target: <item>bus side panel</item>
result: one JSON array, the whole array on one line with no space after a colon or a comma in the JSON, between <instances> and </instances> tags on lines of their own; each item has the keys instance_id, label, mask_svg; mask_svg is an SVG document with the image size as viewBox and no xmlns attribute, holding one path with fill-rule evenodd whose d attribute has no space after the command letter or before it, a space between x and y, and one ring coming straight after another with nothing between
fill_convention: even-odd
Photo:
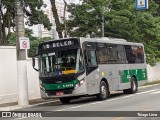
<instances>
[{"instance_id":1,"label":"bus side panel","mask_svg":"<svg viewBox=\"0 0 160 120\"><path fill-rule=\"evenodd\" d=\"M120 83L119 90L126 89L130 88L130 80L132 76L135 76L137 80L138 84L138 86L140 86L146 83L147 81L147 70L145 62L144 64L126 64L126 67L122 66L124 65L119 65L119 67L117 67L117 75L119 71L120 75L121 73L119 80L120 78Z\"/></svg>"},{"instance_id":2,"label":"bus side panel","mask_svg":"<svg viewBox=\"0 0 160 120\"><path fill-rule=\"evenodd\" d=\"M109 89L110 91L115 90L119 89L118 88L119 83L118 78L117 79L115 68L117 67L113 64L114 65L110 64L100 64L99 67L99 71L101 78L100 76L101 79L100 80L103 78L105 78L107 81L109 85Z\"/></svg>"}]
</instances>

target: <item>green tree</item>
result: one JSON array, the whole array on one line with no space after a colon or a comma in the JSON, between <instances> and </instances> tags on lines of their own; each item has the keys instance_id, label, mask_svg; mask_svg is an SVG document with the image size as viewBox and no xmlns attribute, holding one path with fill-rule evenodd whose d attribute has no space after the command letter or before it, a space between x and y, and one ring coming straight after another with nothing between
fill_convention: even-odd
<instances>
[{"instance_id":1,"label":"green tree","mask_svg":"<svg viewBox=\"0 0 160 120\"><path fill-rule=\"evenodd\" d=\"M49 37L45 37L41 38L38 38L31 41L30 42L31 45L29 50L28 51L28 56L30 57L34 57L36 54L38 46L40 43L51 40L51 38Z\"/></svg>"},{"instance_id":2,"label":"green tree","mask_svg":"<svg viewBox=\"0 0 160 120\"><path fill-rule=\"evenodd\" d=\"M147 56L147 62L151 64L151 65L155 65L156 62L159 61L160 55L160 18L158 12L157 13L158 8L158 4L155 3L154 0L150 0L149 4L149 8L148 10L136 11L135 8L135 1L131 0L84 0L82 4L80 5L76 5L72 4L67 11L71 12L70 20L67 21L69 30L68 31L72 37L87 36L85 35L90 34L92 38L93 37L100 37L101 35L101 30L102 16L104 13L105 22L104 20L105 28L105 36L110 37L123 38L129 40L127 41L135 42L139 42L144 43ZM111 1L110 5L108 3Z\"/></svg>"},{"instance_id":3,"label":"green tree","mask_svg":"<svg viewBox=\"0 0 160 120\"><path fill-rule=\"evenodd\" d=\"M15 31L15 12L15 6L13 1L11 0L1 0L0 11L1 14L0 15L1 20L0 22L2 33L2 35L0 37L0 45L4 45L8 44L8 39L9 39L11 35L11 31ZM23 7L24 13L27 21L26 24L30 26L34 25L35 24L43 24L45 28L47 28L49 31L51 28L51 23L50 23L48 18L47 17L41 9L41 8L43 5L43 0L20 0L22 1L21 3ZM6 29L8 29L8 32L6 32Z\"/></svg>"},{"instance_id":4,"label":"green tree","mask_svg":"<svg viewBox=\"0 0 160 120\"><path fill-rule=\"evenodd\" d=\"M41 42L44 42L52 39L50 37L46 37L40 38L32 36L33 33L32 30L28 29L25 29L25 36L29 38L30 42L30 49L28 51L28 55L29 57L33 57L37 54L36 53L38 46ZM9 39L8 40L8 45L15 46L16 46L16 33L11 33L11 35Z\"/></svg>"}]
</instances>

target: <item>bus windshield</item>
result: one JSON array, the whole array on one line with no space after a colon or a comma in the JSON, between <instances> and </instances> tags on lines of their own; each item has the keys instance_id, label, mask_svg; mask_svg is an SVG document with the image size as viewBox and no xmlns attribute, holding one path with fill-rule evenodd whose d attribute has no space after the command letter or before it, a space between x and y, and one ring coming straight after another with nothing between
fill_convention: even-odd
<instances>
[{"instance_id":1,"label":"bus windshield","mask_svg":"<svg viewBox=\"0 0 160 120\"><path fill-rule=\"evenodd\" d=\"M68 49L70 50L65 50L53 52L40 55L40 72L41 76L45 76L46 77L60 75L69 74L73 74L82 72L84 69L82 54L81 55L80 49Z\"/></svg>"}]
</instances>

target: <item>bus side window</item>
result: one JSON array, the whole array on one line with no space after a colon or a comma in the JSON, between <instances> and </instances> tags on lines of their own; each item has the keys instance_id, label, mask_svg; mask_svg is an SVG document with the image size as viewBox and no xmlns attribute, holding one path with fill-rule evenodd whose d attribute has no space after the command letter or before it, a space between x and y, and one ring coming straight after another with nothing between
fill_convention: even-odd
<instances>
[{"instance_id":1,"label":"bus side window","mask_svg":"<svg viewBox=\"0 0 160 120\"><path fill-rule=\"evenodd\" d=\"M108 63L109 58L107 49L104 43L98 43L96 47L97 53L97 57L98 61L97 59L98 63L102 64L107 63Z\"/></svg>"},{"instance_id":2,"label":"bus side window","mask_svg":"<svg viewBox=\"0 0 160 120\"><path fill-rule=\"evenodd\" d=\"M97 62L96 53L94 50L90 50L88 51L87 52L87 65L92 67L93 66L97 66Z\"/></svg>"},{"instance_id":3,"label":"bus side window","mask_svg":"<svg viewBox=\"0 0 160 120\"><path fill-rule=\"evenodd\" d=\"M132 50L135 55L135 63L144 63L144 54L143 47L141 46L132 46Z\"/></svg>"},{"instance_id":4,"label":"bus side window","mask_svg":"<svg viewBox=\"0 0 160 120\"><path fill-rule=\"evenodd\" d=\"M125 45L126 56L128 63L135 63L136 56L135 55L133 50L132 52L132 46L130 45Z\"/></svg>"},{"instance_id":5,"label":"bus side window","mask_svg":"<svg viewBox=\"0 0 160 120\"><path fill-rule=\"evenodd\" d=\"M118 56L117 45L115 44L107 44L107 48L109 53L109 63L118 63Z\"/></svg>"},{"instance_id":6,"label":"bus side window","mask_svg":"<svg viewBox=\"0 0 160 120\"><path fill-rule=\"evenodd\" d=\"M125 54L124 47L123 45L117 45L118 57L118 63L126 63L126 58Z\"/></svg>"}]
</instances>

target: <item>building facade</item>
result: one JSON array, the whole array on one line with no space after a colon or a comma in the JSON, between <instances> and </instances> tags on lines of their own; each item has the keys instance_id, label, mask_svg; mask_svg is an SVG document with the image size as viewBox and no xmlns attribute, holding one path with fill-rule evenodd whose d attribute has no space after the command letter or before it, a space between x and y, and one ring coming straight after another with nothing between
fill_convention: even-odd
<instances>
[{"instance_id":1,"label":"building facade","mask_svg":"<svg viewBox=\"0 0 160 120\"><path fill-rule=\"evenodd\" d=\"M42 9L46 15L47 15L49 19L51 24L52 24L51 30L49 32L47 29L46 30L42 24L40 24L32 26L33 34L33 36L40 37L49 37L53 38L58 39L58 34L56 30L56 26L54 16L53 18L52 7L50 1L51 0L44 0L44 7L43 5ZM56 4L57 12L61 23L62 22L63 22L61 18L63 17L64 13L64 1L62 0L56 0ZM80 2L80 0L64 0L68 3L66 4L76 3L74 4L79 4ZM68 17L69 13L66 12L66 20Z\"/></svg>"}]
</instances>

